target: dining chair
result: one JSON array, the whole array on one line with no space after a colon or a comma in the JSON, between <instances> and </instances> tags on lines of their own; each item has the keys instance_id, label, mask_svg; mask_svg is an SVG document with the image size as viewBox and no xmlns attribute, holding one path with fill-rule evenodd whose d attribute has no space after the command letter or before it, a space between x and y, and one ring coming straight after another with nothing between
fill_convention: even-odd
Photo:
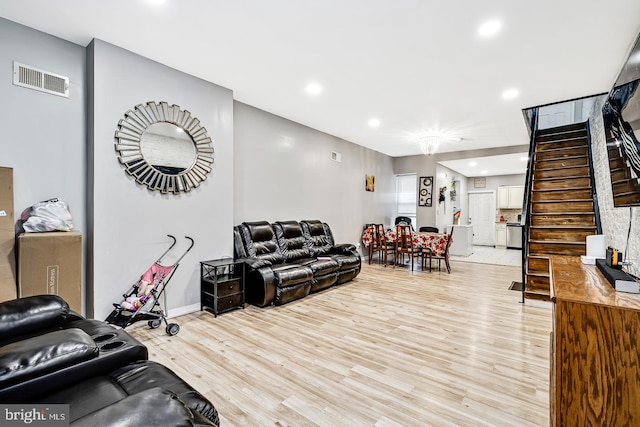
<instances>
[{"instance_id":1,"label":"dining chair","mask_svg":"<svg viewBox=\"0 0 640 427\"><path fill-rule=\"evenodd\" d=\"M447 240L445 245L445 249L442 255L434 255L431 259L438 259L438 269L440 272L441 262L444 259L447 270L447 272L450 274L451 269L449 259L449 249L451 245L452 241L452 235L455 227L451 227L451 231L447 235Z\"/></svg>"},{"instance_id":2,"label":"dining chair","mask_svg":"<svg viewBox=\"0 0 640 427\"><path fill-rule=\"evenodd\" d=\"M371 228L372 230L372 239L369 250L369 265L373 257L374 253L378 252L378 259L384 263L385 267L387 266L387 261L389 250L393 251L395 248L388 243L386 239L385 230L383 224L372 224Z\"/></svg>"},{"instance_id":3,"label":"dining chair","mask_svg":"<svg viewBox=\"0 0 640 427\"><path fill-rule=\"evenodd\" d=\"M419 230L421 232L428 232L439 233L439 229L437 227L427 226L422 226L424 227L420 227Z\"/></svg>"},{"instance_id":4,"label":"dining chair","mask_svg":"<svg viewBox=\"0 0 640 427\"><path fill-rule=\"evenodd\" d=\"M396 226L399 225L408 225L412 228L410 229L413 230L412 222L410 217L404 216L399 216L395 218L394 223Z\"/></svg>"},{"instance_id":5,"label":"dining chair","mask_svg":"<svg viewBox=\"0 0 640 427\"><path fill-rule=\"evenodd\" d=\"M395 248L395 261L402 259L403 263L405 254L409 255L411 264L411 270L414 270L414 256L422 256L421 248L416 248L413 242L412 230L410 225L397 225L396 228L397 232L397 236ZM393 263L397 266L397 261Z\"/></svg>"}]
</instances>

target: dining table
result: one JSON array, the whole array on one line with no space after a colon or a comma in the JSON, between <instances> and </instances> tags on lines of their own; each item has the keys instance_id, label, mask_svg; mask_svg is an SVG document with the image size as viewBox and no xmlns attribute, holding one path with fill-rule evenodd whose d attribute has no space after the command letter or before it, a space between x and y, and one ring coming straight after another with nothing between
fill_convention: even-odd
<instances>
[{"instance_id":1,"label":"dining table","mask_svg":"<svg viewBox=\"0 0 640 427\"><path fill-rule=\"evenodd\" d=\"M447 241L450 235L445 233L426 232L412 231L412 241L415 248L428 249L430 250L433 256L444 257L447 246ZM373 240L373 227L366 227L363 231L361 239L364 246L366 247L370 247ZM385 239L386 243L391 243L395 244L398 238L397 230L387 229L385 232Z\"/></svg>"}]
</instances>

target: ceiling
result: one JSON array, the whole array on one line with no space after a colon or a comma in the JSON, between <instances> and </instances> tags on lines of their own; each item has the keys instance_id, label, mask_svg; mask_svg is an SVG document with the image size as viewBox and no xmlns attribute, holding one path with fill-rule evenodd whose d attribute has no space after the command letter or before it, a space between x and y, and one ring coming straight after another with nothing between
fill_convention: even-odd
<instances>
[{"instance_id":1,"label":"ceiling","mask_svg":"<svg viewBox=\"0 0 640 427\"><path fill-rule=\"evenodd\" d=\"M394 157L421 154L416 137L426 131L439 131L459 140L444 141L437 151L442 152L529 144L521 109L609 91L626 57L640 27L640 0L541 0L533 2L506 0L463 0L455 2L428 0L333 0L315 1L293 0L106 0L0 0L2 17L85 46L95 37L232 90L236 100ZM484 38L477 33L481 23L498 19L502 26L496 34ZM304 92L309 83L318 83L323 89L317 96ZM519 94L513 99L503 99L502 92L515 88ZM375 129L367 124L372 117L381 122Z\"/></svg>"},{"instance_id":2,"label":"ceiling","mask_svg":"<svg viewBox=\"0 0 640 427\"><path fill-rule=\"evenodd\" d=\"M528 153L518 153L460 159L455 160L439 161L438 163L450 169L467 177L474 177L521 174L525 173L528 157Z\"/></svg>"}]
</instances>

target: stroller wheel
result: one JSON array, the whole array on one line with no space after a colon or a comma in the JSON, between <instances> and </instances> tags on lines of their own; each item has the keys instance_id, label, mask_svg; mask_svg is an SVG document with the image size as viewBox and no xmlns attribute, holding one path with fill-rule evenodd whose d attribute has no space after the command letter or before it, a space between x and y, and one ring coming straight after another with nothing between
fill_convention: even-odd
<instances>
[{"instance_id":1,"label":"stroller wheel","mask_svg":"<svg viewBox=\"0 0 640 427\"><path fill-rule=\"evenodd\" d=\"M168 324L166 328L166 332L169 336L173 336L177 335L180 329L180 327L178 324L172 323L170 324Z\"/></svg>"},{"instance_id":2,"label":"stroller wheel","mask_svg":"<svg viewBox=\"0 0 640 427\"><path fill-rule=\"evenodd\" d=\"M158 328L161 324L162 323L161 319L156 319L148 321L148 326L153 329L154 329Z\"/></svg>"}]
</instances>

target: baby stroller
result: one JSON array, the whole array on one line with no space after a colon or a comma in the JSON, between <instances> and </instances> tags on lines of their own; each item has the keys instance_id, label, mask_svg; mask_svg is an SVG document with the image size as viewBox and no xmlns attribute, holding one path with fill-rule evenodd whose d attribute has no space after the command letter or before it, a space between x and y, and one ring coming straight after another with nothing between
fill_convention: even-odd
<instances>
[{"instance_id":1,"label":"baby stroller","mask_svg":"<svg viewBox=\"0 0 640 427\"><path fill-rule=\"evenodd\" d=\"M153 265L146 270L138 281L133 285L128 293L123 295L124 299L120 304L114 303L115 308L105 321L124 328L138 321L148 321L149 328L156 329L164 322L166 326L165 332L170 336L177 335L180 329L179 325L175 323L167 323L165 313L160 306L159 299L163 294L167 284L175 272L182 258L192 249L194 242L192 238L185 236L190 242L190 246L177 260L173 265L165 266L161 264L162 259L176 244L176 237L168 235L173 241L171 245L158 259ZM164 295L165 307L166 312L166 295Z\"/></svg>"}]
</instances>

